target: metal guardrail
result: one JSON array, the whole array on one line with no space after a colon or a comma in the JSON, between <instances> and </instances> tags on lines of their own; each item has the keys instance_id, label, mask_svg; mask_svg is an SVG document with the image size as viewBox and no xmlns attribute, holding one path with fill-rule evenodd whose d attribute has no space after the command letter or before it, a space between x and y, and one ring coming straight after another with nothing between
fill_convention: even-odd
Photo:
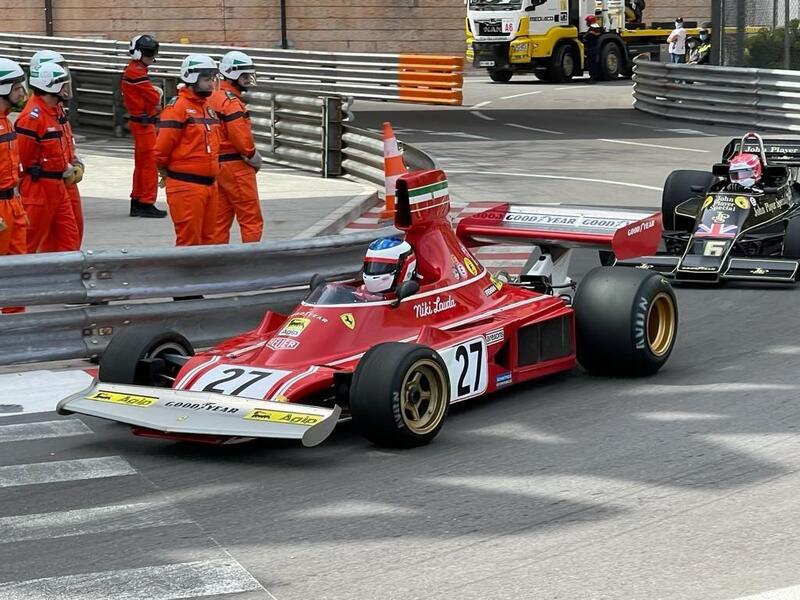
<instances>
[{"instance_id":1,"label":"metal guardrail","mask_svg":"<svg viewBox=\"0 0 800 600\"><path fill-rule=\"evenodd\" d=\"M634 60L634 107L638 110L663 117L715 124L733 125L745 128L763 128L790 131L800 131L800 71L742 68L661 63L638 59Z\"/></svg>"},{"instance_id":2,"label":"metal guardrail","mask_svg":"<svg viewBox=\"0 0 800 600\"><path fill-rule=\"evenodd\" d=\"M252 57L262 80L268 80L284 89L303 90L311 89L320 94L333 94L371 100L457 105L462 103L464 57L457 55L334 53L290 50L164 43L160 45L158 61L150 70L154 76L177 76L180 63L188 53L205 53L217 59L232 49L245 51ZM94 40L0 33L0 55L26 63L37 50L50 49L61 52L72 67L90 70L120 72L129 60L127 41Z\"/></svg>"},{"instance_id":3,"label":"metal guardrail","mask_svg":"<svg viewBox=\"0 0 800 600\"><path fill-rule=\"evenodd\" d=\"M311 276L317 273L334 280L354 276L361 268L366 247L374 239L395 229L387 229L345 236L331 236L308 240L255 244L154 249L107 250L13 256L5 256L0 263L0 306L26 305L29 312L2 316L0 365L28 362L95 357L102 353L114 333L130 325L160 322L179 328L196 345L203 346L256 327L267 308L284 312L290 310L306 293ZM176 301L171 298L197 295L216 296L212 298ZM79 308L65 308L63 303L87 305Z\"/></svg>"},{"instance_id":4,"label":"metal guardrail","mask_svg":"<svg viewBox=\"0 0 800 600\"><path fill-rule=\"evenodd\" d=\"M384 171L383 140L382 135L371 131L354 127L345 123L343 127L341 152L343 157L341 163L342 173L355 179L373 184L383 189L385 181ZM437 168L437 163L432 157L423 151L411 145L398 142L404 156L404 162L409 170L420 170Z\"/></svg>"}]
</instances>

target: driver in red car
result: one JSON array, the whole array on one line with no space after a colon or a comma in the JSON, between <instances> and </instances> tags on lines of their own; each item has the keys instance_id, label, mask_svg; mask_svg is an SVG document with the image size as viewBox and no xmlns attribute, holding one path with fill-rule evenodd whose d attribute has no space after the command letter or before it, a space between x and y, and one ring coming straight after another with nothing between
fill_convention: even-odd
<instances>
[{"instance_id":1,"label":"driver in red car","mask_svg":"<svg viewBox=\"0 0 800 600\"><path fill-rule=\"evenodd\" d=\"M367 250L363 268L363 283L356 291L356 296L366 301L384 300L386 296L395 292L401 284L414 278L416 269L416 257L410 244L399 237L387 237L378 239L371 243Z\"/></svg>"},{"instance_id":2,"label":"driver in red car","mask_svg":"<svg viewBox=\"0 0 800 600\"><path fill-rule=\"evenodd\" d=\"M757 155L749 153L740 153L735 155L730 159L729 166L729 179L731 183L747 190L754 188L757 184L761 182L763 170L761 162ZM735 189L729 191L736 191Z\"/></svg>"}]
</instances>

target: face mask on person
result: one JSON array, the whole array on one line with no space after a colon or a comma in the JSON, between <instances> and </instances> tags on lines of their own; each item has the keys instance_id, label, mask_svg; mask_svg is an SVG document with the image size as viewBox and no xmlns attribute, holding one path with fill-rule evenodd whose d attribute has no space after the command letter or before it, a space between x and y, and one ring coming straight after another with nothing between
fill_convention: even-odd
<instances>
[{"instance_id":1,"label":"face mask on person","mask_svg":"<svg viewBox=\"0 0 800 600\"><path fill-rule=\"evenodd\" d=\"M700 40L704 42L708 40L709 38L710 37L706 34L700 34Z\"/></svg>"},{"instance_id":2,"label":"face mask on person","mask_svg":"<svg viewBox=\"0 0 800 600\"><path fill-rule=\"evenodd\" d=\"M683 24L682 22L677 22L676 20L675 24L675 28L680 28L684 25Z\"/></svg>"}]
</instances>

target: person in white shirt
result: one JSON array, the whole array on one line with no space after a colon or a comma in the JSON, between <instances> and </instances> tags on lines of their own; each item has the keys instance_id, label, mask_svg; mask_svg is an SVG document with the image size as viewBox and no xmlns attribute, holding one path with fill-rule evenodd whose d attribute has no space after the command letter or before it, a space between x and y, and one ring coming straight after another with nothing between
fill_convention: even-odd
<instances>
[{"instance_id":1,"label":"person in white shirt","mask_svg":"<svg viewBox=\"0 0 800 600\"><path fill-rule=\"evenodd\" d=\"M683 26L683 18L677 17L675 23L675 28L671 33L667 39L669 46L669 51L672 63L685 63L686 43L686 31Z\"/></svg>"}]
</instances>

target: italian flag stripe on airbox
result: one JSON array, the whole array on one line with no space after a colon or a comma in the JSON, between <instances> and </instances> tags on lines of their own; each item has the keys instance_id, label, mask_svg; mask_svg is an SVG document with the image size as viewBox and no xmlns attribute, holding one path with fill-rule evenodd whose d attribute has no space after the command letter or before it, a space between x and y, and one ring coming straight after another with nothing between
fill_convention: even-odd
<instances>
[{"instance_id":1,"label":"italian flag stripe on airbox","mask_svg":"<svg viewBox=\"0 0 800 600\"><path fill-rule=\"evenodd\" d=\"M411 189L409 189L409 201L411 205L440 198L448 195L448 183L446 179L445 181L427 185Z\"/></svg>"}]
</instances>

